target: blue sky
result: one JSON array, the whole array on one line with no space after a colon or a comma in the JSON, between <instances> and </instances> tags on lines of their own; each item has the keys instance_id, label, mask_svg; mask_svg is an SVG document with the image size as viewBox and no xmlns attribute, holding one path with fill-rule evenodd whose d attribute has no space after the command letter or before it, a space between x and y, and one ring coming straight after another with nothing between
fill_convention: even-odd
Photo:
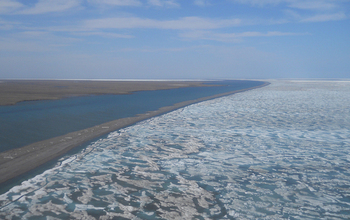
<instances>
[{"instance_id":1,"label":"blue sky","mask_svg":"<svg viewBox=\"0 0 350 220\"><path fill-rule=\"evenodd\" d=\"M57 78L78 79L213 79L270 78L350 78L350 43L349 0L125 0L0 0L0 78L30 78L53 79Z\"/></svg>"}]
</instances>

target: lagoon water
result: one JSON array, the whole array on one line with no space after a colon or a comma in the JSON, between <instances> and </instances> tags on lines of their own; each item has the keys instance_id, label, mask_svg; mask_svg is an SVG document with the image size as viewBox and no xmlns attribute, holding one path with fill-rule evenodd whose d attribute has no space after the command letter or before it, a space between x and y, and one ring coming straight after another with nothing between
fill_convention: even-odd
<instances>
[{"instance_id":1,"label":"lagoon water","mask_svg":"<svg viewBox=\"0 0 350 220\"><path fill-rule=\"evenodd\" d=\"M350 81L274 81L270 86L192 105L111 133L107 136L92 143L79 153L62 158L56 166L0 195L0 218L7 219L350 219Z\"/></svg>"}]
</instances>

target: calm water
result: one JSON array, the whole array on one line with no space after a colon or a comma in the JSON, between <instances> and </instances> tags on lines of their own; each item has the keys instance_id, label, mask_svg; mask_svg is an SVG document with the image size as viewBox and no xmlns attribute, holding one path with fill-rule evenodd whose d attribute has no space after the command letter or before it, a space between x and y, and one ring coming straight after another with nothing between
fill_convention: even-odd
<instances>
[{"instance_id":1,"label":"calm water","mask_svg":"<svg viewBox=\"0 0 350 220\"><path fill-rule=\"evenodd\" d=\"M0 218L21 219L350 219L350 82L299 82L277 81L266 87L192 105L111 133L106 137L92 143L81 152L61 159L57 166L17 186L0 196Z\"/></svg>"},{"instance_id":2,"label":"calm water","mask_svg":"<svg viewBox=\"0 0 350 220\"><path fill-rule=\"evenodd\" d=\"M226 86L216 87L207 87L185 88L165 90L136 92L130 95L111 95L93 96L77 97L59 100L49 101L43 101L25 102L12 106L0 106L0 152L24 146L39 141L62 135L71 132L94 126L106 122L121 118L134 116L138 114L159 109L161 107L171 105L180 102L230 91L252 87L263 84L262 82L252 81L224 81L220 83Z\"/></svg>"}]
</instances>

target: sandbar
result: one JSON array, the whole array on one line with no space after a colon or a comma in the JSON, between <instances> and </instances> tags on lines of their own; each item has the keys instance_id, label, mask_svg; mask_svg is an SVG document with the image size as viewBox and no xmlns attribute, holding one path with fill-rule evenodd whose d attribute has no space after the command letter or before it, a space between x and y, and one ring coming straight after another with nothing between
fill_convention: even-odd
<instances>
[{"instance_id":1,"label":"sandbar","mask_svg":"<svg viewBox=\"0 0 350 220\"><path fill-rule=\"evenodd\" d=\"M52 100L75 96L94 95L117 94L129 94L133 92L140 91L170 89L186 87L209 86L202 83L204 81L112 81L80 80L1 80L0 87L0 105L13 105L19 102L25 101L48 100Z\"/></svg>"},{"instance_id":2,"label":"sandbar","mask_svg":"<svg viewBox=\"0 0 350 220\"><path fill-rule=\"evenodd\" d=\"M57 137L41 141L19 148L0 153L0 183L3 183L28 172L52 160L60 157L75 148L87 142L114 131L134 124L140 121L172 111L192 104L232 94L262 87L271 84L267 82L262 85L246 89L233 91L188 101L178 103L171 106L166 106L154 111L149 112L131 117L119 119L81 130L73 132ZM185 83L181 82L176 84L200 86L200 82L187 82ZM163 88L170 85L166 83L175 84L174 82L166 82L165 84L156 88Z\"/></svg>"}]
</instances>

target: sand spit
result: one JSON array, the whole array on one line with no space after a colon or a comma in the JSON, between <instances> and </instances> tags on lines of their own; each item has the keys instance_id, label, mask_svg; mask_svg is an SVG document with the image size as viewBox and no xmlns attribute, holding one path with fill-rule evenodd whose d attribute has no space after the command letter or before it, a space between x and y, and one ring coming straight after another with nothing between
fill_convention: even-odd
<instances>
[{"instance_id":1,"label":"sand spit","mask_svg":"<svg viewBox=\"0 0 350 220\"><path fill-rule=\"evenodd\" d=\"M3 80L0 84L0 105L12 105L22 101L47 100L52 100L75 96L92 95L115 94L127 94L138 91L140 91L170 89L186 87L209 86L203 84L203 81L104 81L82 80Z\"/></svg>"},{"instance_id":2,"label":"sand spit","mask_svg":"<svg viewBox=\"0 0 350 220\"><path fill-rule=\"evenodd\" d=\"M74 148L94 139L111 132L131 125L143 120L159 115L196 103L236 93L258 88L269 85L269 83L262 84L263 85L246 89L229 92L202 98L178 103L174 105L160 108L160 109L135 116L116 120L92 127L50 139L38 142L16 149L11 150L6 152L0 153L0 183L3 183L38 167L50 161L63 155Z\"/></svg>"}]
</instances>

